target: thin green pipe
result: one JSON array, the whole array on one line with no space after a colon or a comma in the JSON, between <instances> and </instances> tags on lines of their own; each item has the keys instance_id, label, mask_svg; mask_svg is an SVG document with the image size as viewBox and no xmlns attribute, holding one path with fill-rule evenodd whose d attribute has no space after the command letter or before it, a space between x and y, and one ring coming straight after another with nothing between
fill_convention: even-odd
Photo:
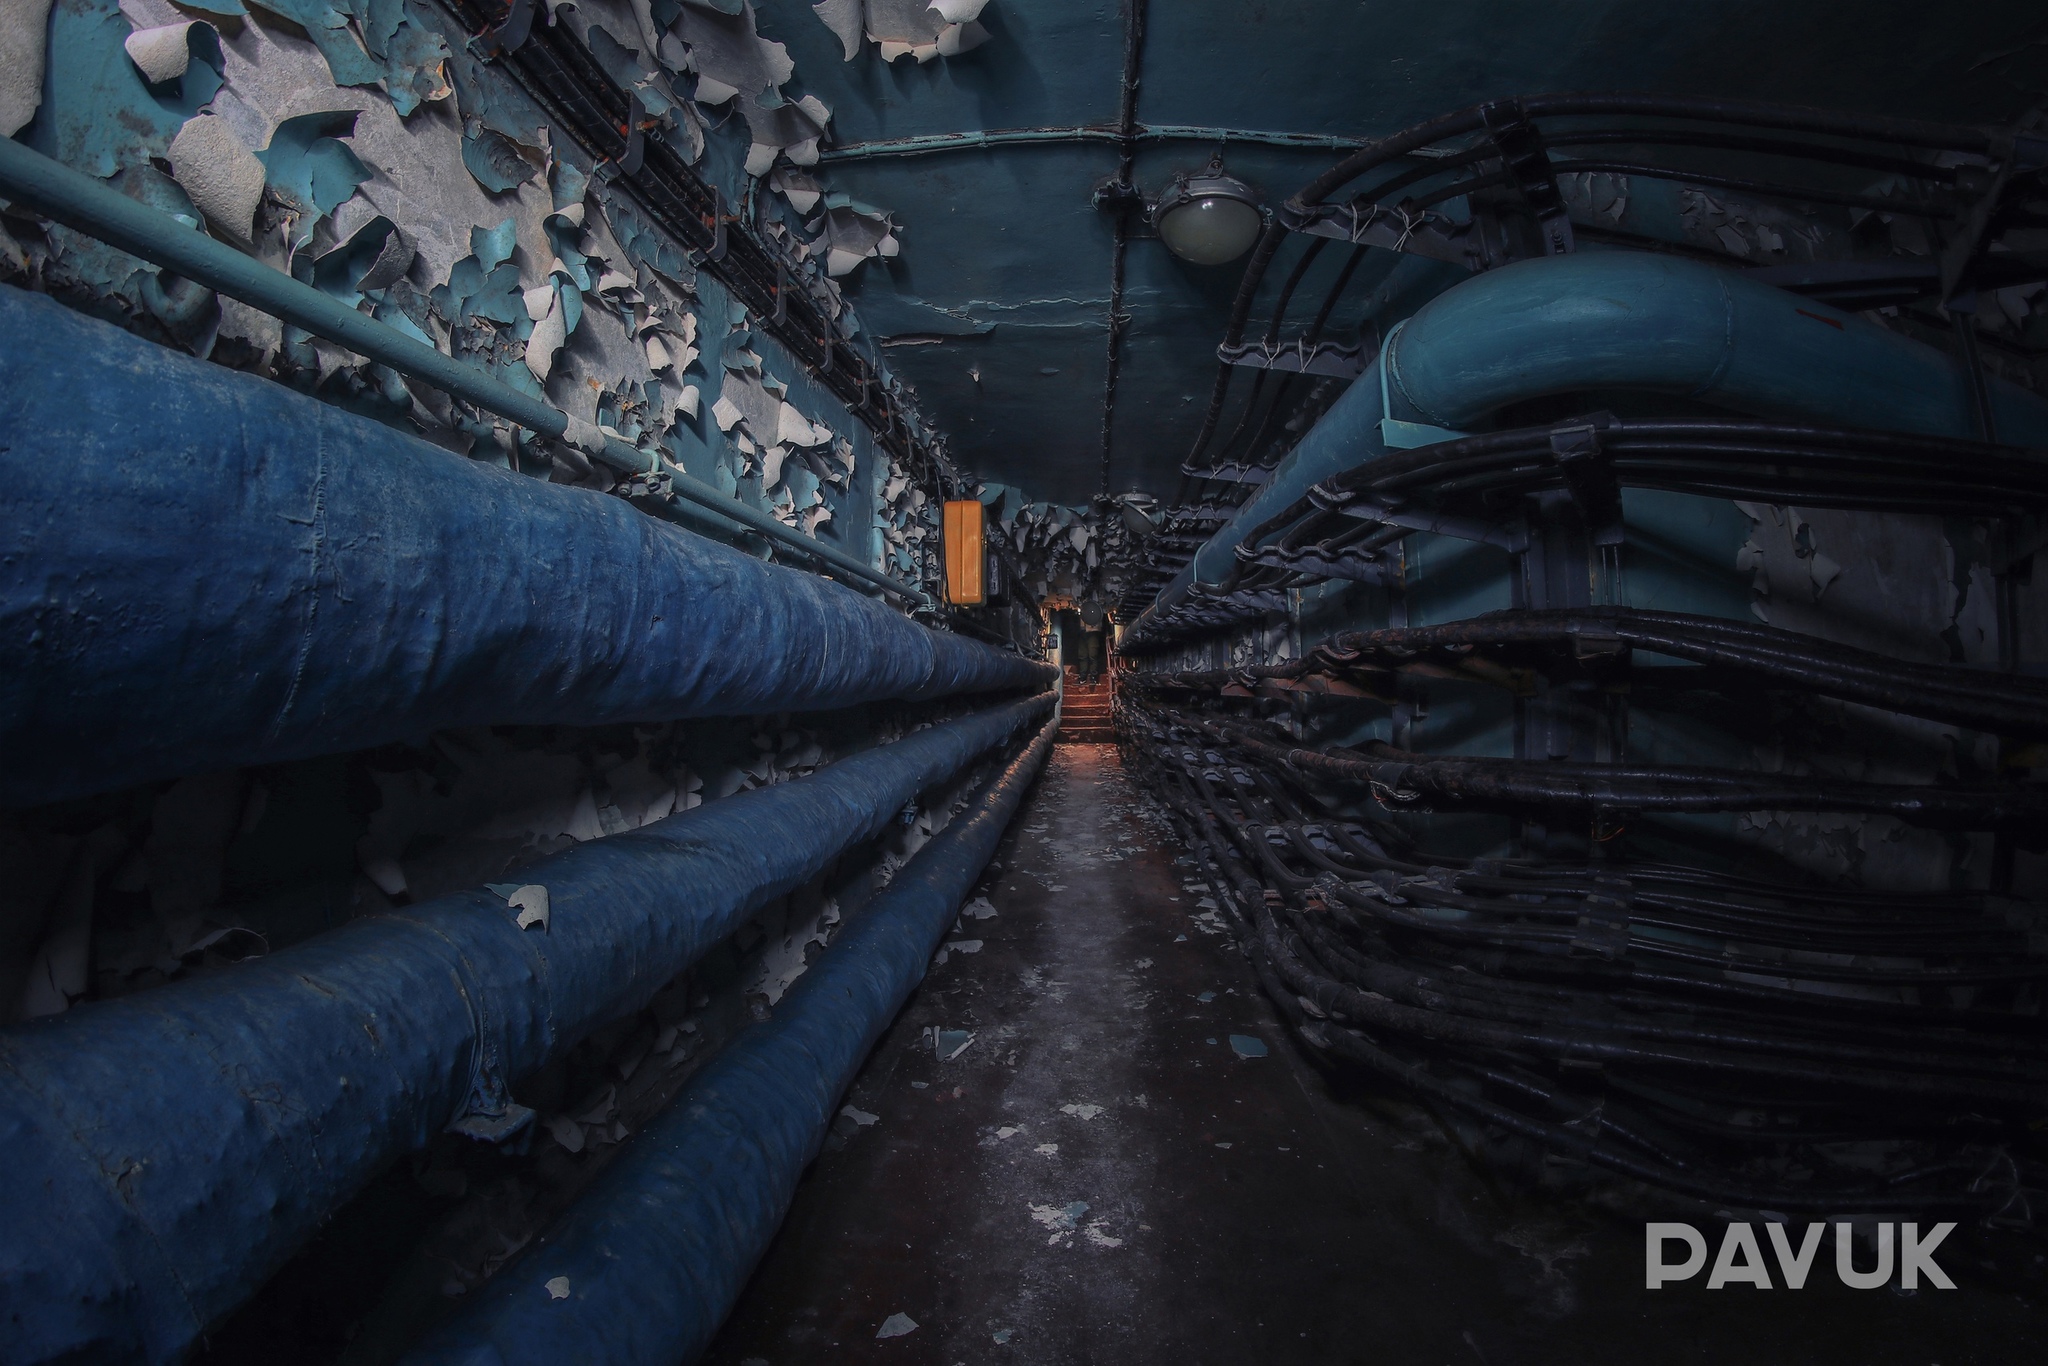
<instances>
[{"instance_id":1,"label":"thin green pipe","mask_svg":"<svg viewBox=\"0 0 2048 1366\"><path fill-rule=\"evenodd\" d=\"M18 204L236 299L544 436L561 439L570 429L569 415L344 304L11 138L0 138L0 192ZM676 493L708 512L919 607L930 606L929 599L845 553L796 532L768 514L733 499L657 454L649 454L608 436L597 458L616 471L667 474Z\"/></svg>"}]
</instances>

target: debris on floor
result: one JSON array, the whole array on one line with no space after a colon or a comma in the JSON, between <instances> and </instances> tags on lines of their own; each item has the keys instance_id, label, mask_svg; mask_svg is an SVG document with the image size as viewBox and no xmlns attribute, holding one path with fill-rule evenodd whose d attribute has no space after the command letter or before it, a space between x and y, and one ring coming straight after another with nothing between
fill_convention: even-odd
<instances>
[{"instance_id":1,"label":"debris on floor","mask_svg":"<svg viewBox=\"0 0 2048 1366\"><path fill-rule=\"evenodd\" d=\"M1033 1220L1050 1231L1048 1245L1070 1246L1072 1237L1079 1227L1079 1220L1090 1208L1084 1201L1076 1201L1062 1207L1049 1204L1033 1204L1029 1206Z\"/></svg>"},{"instance_id":2,"label":"debris on floor","mask_svg":"<svg viewBox=\"0 0 2048 1366\"><path fill-rule=\"evenodd\" d=\"M975 1032L965 1030L936 1028L930 1031L935 1053L941 1061L949 1061L959 1057L976 1039Z\"/></svg>"},{"instance_id":3,"label":"debris on floor","mask_svg":"<svg viewBox=\"0 0 2048 1366\"><path fill-rule=\"evenodd\" d=\"M1166 896L1180 889L1171 850L1155 846L1088 876L1054 858L1100 846L1112 824L1137 818L1105 809L1129 789L1113 754L1062 747L1024 814L1042 833L1019 832L1002 858L1010 873L1059 868L1073 886L1059 895L1020 875L978 957L962 958L914 996L847 1099L889 1121L813 1165L786 1226L703 1366L899 1361L905 1366L1113 1363L1123 1366L1315 1366L1358 1359L1459 1365L1664 1360L1679 1341L1698 1365L1755 1359L1754 1342L1772 1341L1774 1360L1830 1360L1876 1306L1847 1295L1767 1303L1773 1296L1665 1298L1642 1293L1642 1226L1575 1218L1551 1229L1479 1178L1429 1117L1384 1098L1368 1111L1277 1039L1284 1024L1229 935L1202 935ZM1907 1352L1936 1342L1938 1323L2006 1347L2039 1338L2023 1304L1958 1282L1958 1292L1884 1301L1902 1333L1889 1361L1953 1363L1949 1349ZM912 1343L873 1340L876 1321L911 1297L928 1311ZM1138 959L1153 960L1142 997L1130 988ZM2024 1349L1978 1360L2034 1360ZM902 1105L906 1079L921 1103ZM983 1034L956 1062L941 1060Z\"/></svg>"}]
</instances>

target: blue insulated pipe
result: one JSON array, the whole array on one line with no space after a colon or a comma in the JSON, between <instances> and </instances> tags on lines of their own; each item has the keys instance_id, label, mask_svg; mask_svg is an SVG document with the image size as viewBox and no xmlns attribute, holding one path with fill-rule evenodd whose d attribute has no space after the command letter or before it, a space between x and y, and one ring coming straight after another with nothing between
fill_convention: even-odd
<instances>
[{"instance_id":1,"label":"blue insulated pipe","mask_svg":"<svg viewBox=\"0 0 2048 1366\"><path fill-rule=\"evenodd\" d=\"M816 877L844 850L878 833L904 805L1051 712L1050 691L913 733L797 781L748 792L547 858L520 873L549 892L547 921L523 930L505 899L481 889L358 921L283 952L230 970L0 1030L0 1362L172 1361L265 1281L330 1215L389 1163L452 1125L483 1137L506 1136L531 1117L507 1099L507 1085L559 1056L595 1028L634 1011L767 903Z\"/></svg>"},{"instance_id":2,"label":"blue insulated pipe","mask_svg":"<svg viewBox=\"0 0 2048 1366\"><path fill-rule=\"evenodd\" d=\"M904 585L828 543L820 542L698 480L667 459L638 450L465 362L445 354L201 232L13 139L0 138L0 196L242 302L544 436L570 440L613 470L628 473L667 473L676 492L696 506L687 516L723 531L733 523L834 568L837 572L920 606L929 605L925 593Z\"/></svg>"},{"instance_id":3,"label":"blue insulated pipe","mask_svg":"<svg viewBox=\"0 0 2048 1366\"><path fill-rule=\"evenodd\" d=\"M1047 725L962 814L900 871L887 890L791 988L768 1023L753 1026L701 1073L530 1253L504 1271L405 1359L408 1366L541 1366L573 1361L599 1366L675 1366L695 1360L727 1315L786 1213L803 1170L819 1149L837 1105L864 1059L907 999L1050 751L1056 727ZM558 1299L546 1287L557 1277L567 1278L567 1296Z\"/></svg>"},{"instance_id":4,"label":"blue insulated pipe","mask_svg":"<svg viewBox=\"0 0 2048 1366\"><path fill-rule=\"evenodd\" d=\"M1645 252L1587 252L1520 262L1465 280L1432 300L1400 327L1377 360L1333 405L1233 519L1198 550L1191 581L1212 586L1228 579L1247 535L1326 479L1386 453L1378 428L1384 416L1459 429L1510 403L1572 390L1631 389L1675 394L1756 415L1805 418L1850 427L1960 437L1973 435L1974 410L1967 382L1953 357L1858 317L1713 265ZM1999 439L2019 445L2048 446L2048 400L1995 377L1988 381ZM1184 584L1161 593L1161 604L1185 595ZM1382 411L1383 386L1395 411Z\"/></svg>"},{"instance_id":5,"label":"blue insulated pipe","mask_svg":"<svg viewBox=\"0 0 2048 1366\"><path fill-rule=\"evenodd\" d=\"M840 584L760 561L642 514L619 499L490 468L262 379L179 355L36 295L0 285L0 659L0 807L49 802L186 774L364 748L446 727L479 724L593 724L845 707L863 701L1050 685L1051 667L923 626Z\"/></svg>"}]
</instances>

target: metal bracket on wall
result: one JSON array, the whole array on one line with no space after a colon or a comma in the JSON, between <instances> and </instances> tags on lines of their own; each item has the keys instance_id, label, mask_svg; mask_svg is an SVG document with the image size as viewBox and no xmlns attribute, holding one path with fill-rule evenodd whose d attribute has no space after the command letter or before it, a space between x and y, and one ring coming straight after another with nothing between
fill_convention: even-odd
<instances>
[{"instance_id":1,"label":"metal bracket on wall","mask_svg":"<svg viewBox=\"0 0 2048 1366\"><path fill-rule=\"evenodd\" d=\"M1198 467L1183 465L1181 473L1198 478L1218 482L1250 484L1254 486L1263 485L1273 472L1272 467L1233 463L1212 466Z\"/></svg>"},{"instance_id":2,"label":"metal bracket on wall","mask_svg":"<svg viewBox=\"0 0 2048 1366\"><path fill-rule=\"evenodd\" d=\"M1353 378L1362 373L1366 364L1363 346L1348 347L1328 342L1309 343L1305 337L1271 345L1261 342L1218 346L1218 359L1233 366L1295 373L1324 375L1340 378Z\"/></svg>"},{"instance_id":3,"label":"metal bracket on wall","mask_svg":"<svg viewBox=\"0 0 2048 1366\"><path fill-rule=\"evenodd\" d=\"M1317 505L1361 521L1492 545L1517 554L1528 548L1528 534L1525 528L1497 526L1478 519L1418 510L1396 509L1371 500L1342 493L1325 493L1325 486L1319 485L1311 489L1309 496Z\"/></svg>"},{"instance_id":4,"label":"metal bracket on wall","mask_svg":"<svg viewBox=\"0 0 2048 1366\"><path fill-rule=\"evenodd\" d=\"M1619 546L1623 541L1621 486L1599 437L1607 419L1603 415L1577 422L1552 427L1549 448L1590 531L1594 546Z\"/></svg>"},{"instance_id":5,"label":"metal bracket on wall","mask_svg":"<svg viewBox=\"0 0 2048 1366\"><path fill-rule=\"evenodd\" d=\"M1325 554L1317 546L1291 552L1274 546L1254 551L1240 548L1237 554L1240 561L1248 566L1272 568L1341 580L1385 586L1398 580L1398 569L1387 564L1374 555L1351 553Z\"/></svg>"},{"instance_id":6,"label":"metal bracket on wall","mask_svg":"<svg viewBox=\"0 0 2048 1366\"><path fill-rule=\"evenodd\" d=\"M643 128L637 123L629 123L624 130L625 145L616 159L617 168L621 175L628 177L638 174L644 164L645 136Z\"/></svg>"},{"instance_id":7,"label":"metal bracket on wall","mask_svg":"<svg viewBox=\"0 0 2048 1366\"><path fill-rule=\"evenodd\" d=\"M737 218L729 212L722 190L713 185L711 189L713 204L706 226L711 235L711 244L700 252L700 261L704 264L717 264L725 259L728 246L728 225Z\"/></svg>"},{"instance_id":8,"label":"metal bracket on wall","mask_svg":"<svg viewBox=\"0 0 2048 1366\"><path fill-rule=\"evenodd\" d=\"M1574 231L1540 134L1516 100L1486 105L1482 111L1492 158L1479 161L1499 168L1482 173L1467 192L1437 205L1406 199L1392 205L1375 202L1370 191L1343 204L1300 207L1289 201L1275 212L1289 230L1443 261L1483 271L1518 260L1576 251ZM1467 207L1463 213L1452 211L1461 199Z\"/></svg>"},{"instance_id":9,"label":"metal bracket on wall","mask_svg":"<svg viewBox=\"0 0 2048 1366\"><path fill-rule=\"evenodd\" d=\"M1528 117L1520 100L1493 102L1482 107L1481 115L1493 146L1501 158L1501 169L1508 189L1533 223L1539 237L1540 251L1527 254L1567 254L1576 250L1572 227L1540 133Z\"/></svg>"},{"instance_id":10,"label":"metal bracket on wall","mask_svg":"<svg viewBox=\"0 0 2048 1366\"><path fill-rule=\"evenodd\" d=\"M1175 528L1200 524L1214 526L1223 524L1235 517L1239 509L1232 505L1209 503L1176 505L1163 513L1162 528Z\"/></svg>"},{"instance_id":11,"label":"metal bracket on wall","mask_svg":"<svg viewBox=\"0 0 2048 1366\"><path fill-rule=\"evenodd\" d=\"M1296 208L1290 201L1276 209L1276 218L1291 231L1440 260L1474 269L1485 269L1491 252L1475 236L1476 224L1455 222L1448 214L1433 210L1415 210L1405 203L1393 207L1371 203L1363 195L1347 203Z\"/></svg>"}]
</instances>

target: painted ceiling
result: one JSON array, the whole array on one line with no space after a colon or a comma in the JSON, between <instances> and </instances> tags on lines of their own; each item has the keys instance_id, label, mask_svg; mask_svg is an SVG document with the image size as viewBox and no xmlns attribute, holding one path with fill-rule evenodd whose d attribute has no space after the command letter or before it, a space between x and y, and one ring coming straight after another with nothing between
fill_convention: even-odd
<instances>
[{"instance_id":1,"label":"painted ceiling","mask_svg":"<svg viewBox=\"0 0 2048 1366\"><path fill-rule=\"evenodd\" d=\"M1109 0L992 0L978 14L988 40L961 55L887 61L867 43L851 58L807 0L757 0L760 35L787 44L799 90L819 97L833 111L818 180L893 214L902 251L867 263L844 283L864 327L881 340L966 469L1062 504L1135 489L1168 498L1205 407L1240 265L1188 266L1147 235L1129 242L1122 310L1128 317L1108 442L1103 423L1114 230L1091 196L1117 173L1119 148L1099 135L1117 124L1124 69L1124 11ZM1716 0L1683 6L1630 0L1575 0L1541 5L1452 0L1423 5L1365 0L1153 0L1139 51L1136 123L1144 129L1133 180L1149 196L1222 146L1228 169L1276 205L1343 153L1167 129L1182 128L1349 139L1378 137L1484 99L1559 90L1627 90L1756 99L1965 122L2007 122L2048 96L2048 18L2034 0L1991 0L1938 6L1894 0ZM1336 339L1378 310L1406 313L1438 284L1376 252L1332 323ZM989 130L1095 128L1097 140L1007 144L906 154L896 140ZM1285 254L1266 278L1269 292L1288 274Z\"/></svg>"}]
</instances>

